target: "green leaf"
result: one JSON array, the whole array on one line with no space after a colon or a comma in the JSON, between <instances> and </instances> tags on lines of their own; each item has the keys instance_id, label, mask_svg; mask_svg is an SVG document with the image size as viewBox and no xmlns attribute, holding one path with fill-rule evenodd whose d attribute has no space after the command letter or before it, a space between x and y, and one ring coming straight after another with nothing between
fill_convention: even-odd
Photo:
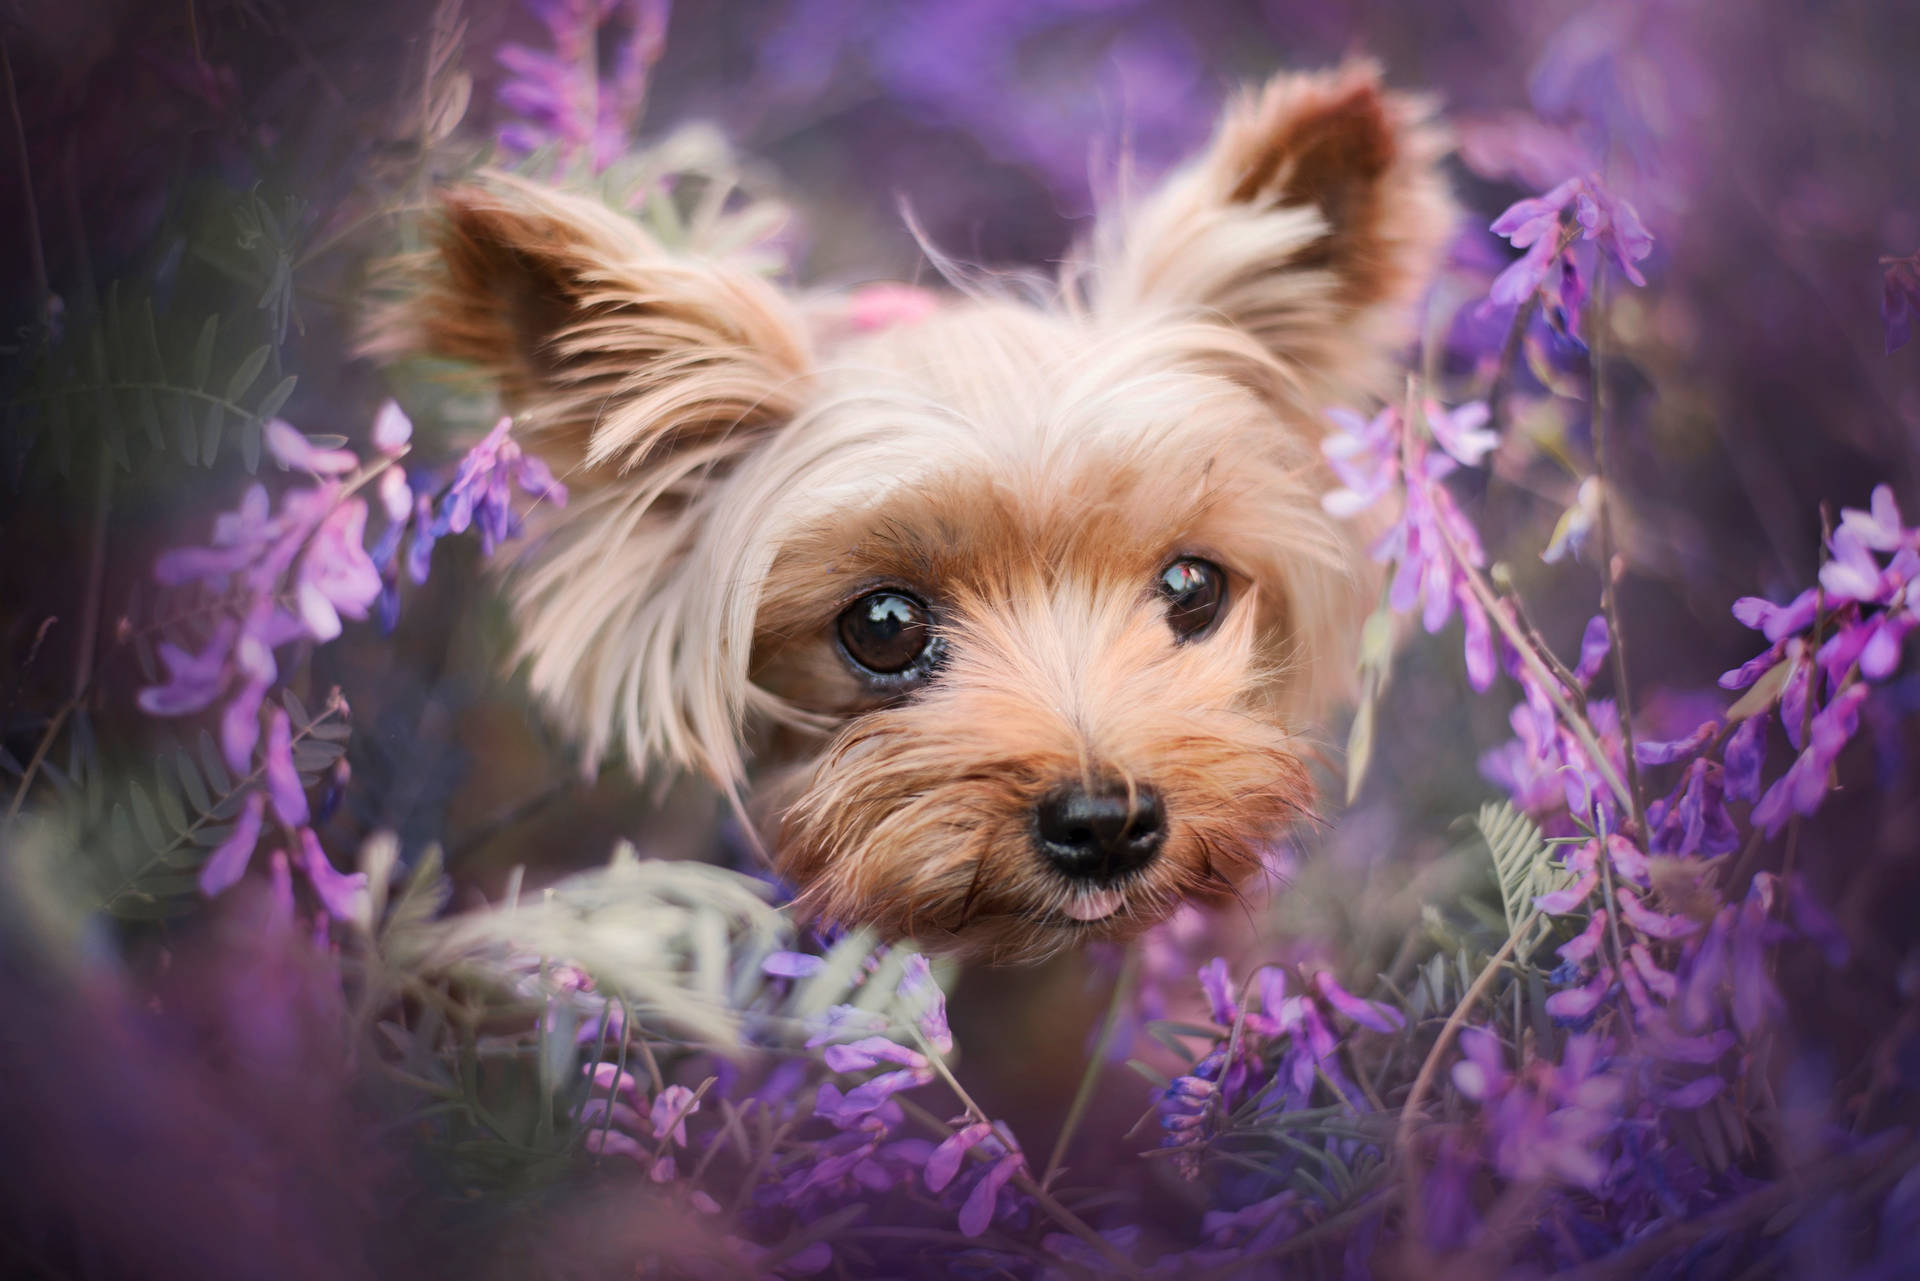
<instances>
[{"instance_id":1,"label":"green leaf","mask_svg":"<svg viewBox=\"0 0 1920 1281\"><path fill-rule=\"evenodd\" d=\"M251 418L242 424L240 441L243 465L249 474L255 473L258 468L262 443L262 428L259 420Z\"/></svg>"},{"instance_id":2,"label":"green leaf","mask_svg":"<svg viewBox=\"0 0 1920 1281\"><path fill-rule=\"evenodd\" d=\"M182 832L188 827L189 821L182 806L180 796L168 779L164 770L155 779L155 797L161 816L173 832Z\"/></svg>"},{"instance_id":3,"label":"green leaf","mask_svg":"<svg viewBox=\"0 0 1920 1281\"><path fill-rule=\"evenodd\" d=\"M306 729L311 723L313 718L309 714L305 705L295 692L289 688L283 692L282 702L289 715L292 726L298 731Z\"/></svg>"},{"instance_id":4,"label":"green leaf","mask_svg":"<svg viewBox=\"0 0 1920 1281\"><path fill-rule=\"evenodd\" d=\"M1364 682L1364 687L1348 734L1346 767L1347 773L1346 802L1352 806L1365 779L1372 755L1377 701L1373 679L1370 675Z\"/></svg>"},{"instance_id":5,"label":"green leaf","mask_svg":"<svg viewBox=\"0 0 1920 1281\"><path fill-rule=\"evenodd\" d=\"M129 786L129 791L134 818L142 838L150 849L159 849L167 843L167 839L161 827L152 801L145 790L137 782Z\"/></svg>"},{"instance_id":6,"label":"green leaf","mask_svg":"<svg viewBox=\"0 0 1920 1281\"><path fill-rule=\"evenodd\" d=\"M135 413L151 448L158 450L164 449L164 436L156 398L150 389L141 388L134 393Z\"/></svg>"},{"instance_id":7,"label":"green leaf","mask_svg":"<svg viewBox=\"0 0 1920 1281\"><path fill-rule=\"evenodd\" d=\"M202 729L198 743L200 761L205 777L216 792L224 793L231 790L233 782L225 764L222 753L209 732Z\"/></svg>"},{"instance_id":8,"label":"green leaf","mask_svg":"<svg viewBox=\"0 0 1920 1281\"><path fill-rule=\"evenodd\" d=\"M193 350L190 363L192 386L196 389L205 390L210 374L214 345L218 327L218 315L209 315L203 323Z\"/></svg>"},{"instance_id":9,"label":"green leaf","mask_svg":"<svg viewBox=\"0 0 1920 1281\"><path fill-rule=\"evenodd\" d=\"M270 419L283 407L293 391L298 381L297 375L290 374L281 379L268 393L263 399L255 411L255 418L261 420Z\"/></svg>"},{"instance_id":10,"label":"green leaf","mask_svg":"<svg viewBox=\"0 0 1920 1281\"><path fill-rule=\"evenodd\" d=\"M238 403L258 378L271 354L271 345L262 344L249 353L232 375L227 383L226 398L230 401Z\"/></svg>"},{"instance_id":11,"label":"green leaf","mask_svg":"<svg viewBox=\"0 0 1920 1281\"><path fill-rule=\"evenodd\" d=\"M1482 805L1475 823L1490 849L1509 933L1515 931L1532 914L1534 898L1561 888L1572 878L1552 861L1550 848L1541 841L1538 827L1508 803ZM1543 920L1515 944L1515 957L1524 965L1537 942L1552 926Z\"/></svg>"},{"instance_id":12,"label":"green leaf","mask_svg":"<svg viewBox=\"0 0 1920 1281\"><path fill-rule=\"evenodd\" d=\"M211 809L213 804L201 771L192 758L184 749L177 749L175 755L175 769L189 802L198 813L204 813Z\"/></svg>"},{"instance_id":13,"label":"green leaf","mask_svg":"<svg viewBox=\"0 0 1920 1281\"><path fill-rule=\"evenodd\" d=\"M190 465L197 465L199 460L199 438L198 427L191 404L186 398L179 398L174 401L174 433L175 445L183 460Z\"/></svg>"},{"instance_id":14,"label":"green leaf","mask_svg":"<svg viewBox=\"0 0 1920 1281\"><path fill-rule=\"evenodd\" d=\"M209 402L205 409L201 427L201 462L211 467L216 458L221 440L223 423L223 407L217 402Z\"/></svg>"}]
</instances>

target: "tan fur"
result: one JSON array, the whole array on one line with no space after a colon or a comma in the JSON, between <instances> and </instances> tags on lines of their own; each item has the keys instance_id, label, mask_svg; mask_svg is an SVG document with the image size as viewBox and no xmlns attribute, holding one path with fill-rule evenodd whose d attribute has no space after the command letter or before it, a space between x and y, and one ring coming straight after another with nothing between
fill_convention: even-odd
<instances>
[{"instance_id":1,"label":"tan fur","mask_svg":"<svg viewBox=\"0 0 1920 1281\"><path fill-rule=\"evenodd\" d=\"M1109 212L1048 309L975 291L920 322L862 335L725 263L670 257L634 226L592 202L501 178L450 195L437 270L377 332L381 350L429 350L482 365L581 495L517 567L513 594L534 689L595 757L618 741L633 766L693 767L745 795L779 867L819 912L978 956L1028 958L1084 937L1126 937L1188 899L1233 893L1311 796L1303 763L1314 718L1345 690L1355 634L1378 582L1354 538L1319 509L1327 479L1316 449L1324 409L1377 395L1450 224L1436 135L1415 105L1381 92L1375 70L1358 64L1320 76L1284 76L1230 108L1209 150L1136 207ZM1029 834L1036 800L1068 779L1151 784L1166 804L1168 837L1158 858L1124 886L1124 908L1094 926L1061 915L1072 892L1035 851ZM855 676L832 639L840 611L876 586L907 588L933 608L950 657L931 682L889 702ZM1230 571L1230 605L1218 629L1177 645L1153 582L1179 556L1204 556Z\"/></svg>"}]
</instances>

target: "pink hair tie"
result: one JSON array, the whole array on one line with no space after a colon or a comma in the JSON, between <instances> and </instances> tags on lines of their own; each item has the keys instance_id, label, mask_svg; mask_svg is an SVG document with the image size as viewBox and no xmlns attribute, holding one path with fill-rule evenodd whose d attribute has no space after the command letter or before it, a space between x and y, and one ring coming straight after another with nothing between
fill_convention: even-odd
<instances>
[{"instance_id":1,"label":"pink hair tie","mask_svg":"<svg viewBox=\"0 0 1920 1281\"><path fill-rule=\"evenodd\" d=\"M880 282L860 287L851 293L847 313L847 320L855 331L871 332L895 326L916 324L930 316L939 307L939 299L932 292L914 286L893 282Z\"/></svg>"}]
</instances>

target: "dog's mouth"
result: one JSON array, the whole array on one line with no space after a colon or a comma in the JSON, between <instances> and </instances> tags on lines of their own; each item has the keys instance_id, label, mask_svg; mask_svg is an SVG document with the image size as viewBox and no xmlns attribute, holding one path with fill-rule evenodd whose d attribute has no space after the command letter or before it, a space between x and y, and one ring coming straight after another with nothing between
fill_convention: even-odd
<instances>
[{"instance_id":1,"label":"dog's mouth","mask_svg":"<svg viewBox=\"0 0 1920 1281\"><path fill-rule=\"evenodd\" d=\"M1075 922L1089 924L1103 921L1119 912L1125 905L1125 893L1119 888L1088 888L1076 892L1061 909L1061 914Z\"/></svg>"}]
</instances>

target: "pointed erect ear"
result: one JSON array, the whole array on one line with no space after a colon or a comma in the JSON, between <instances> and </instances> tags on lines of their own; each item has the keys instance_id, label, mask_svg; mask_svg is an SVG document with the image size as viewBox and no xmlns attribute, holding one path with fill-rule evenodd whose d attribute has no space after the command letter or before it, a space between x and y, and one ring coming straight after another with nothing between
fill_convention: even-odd
<instances>
[{"instance_id":1,"label":"pointed erect ear","mask_svg":"<svg viewBox=\"0 0 1920 1281\"><path fill-rule=\"evenodd\" d=\"M742 266L669 253L635 223L599 202L497 175L446 194L436 249L418 260L400 300L374 319L363 348L374 355L430 354L470 363L495 382L516 420L515 435L540 453L576 493L565 513L544 512L542 536L519 549L512 595L530 687L593 761L619 742L635 771L657 763L696 768L727 784L742 772L737 736L750 696L744 674L752 621L749 596L717 588L747 572L727 556L739 550L708 534L713 496L734 464L798 414L811 366L805 325L796 308L770 283Z\"/></svg>"},{"instance_id":2,"label":"pointed erect ear","mask_svg":"<svg viewBox=\"0 0 1920 1281\"><path fill-rule=\"evenodd\" d=\"M587 485L642 462L690 454L707 466L744 445L752 429L791 417L809 361L805 324L773 285L744 268L669 253L637 224L598 201L496 174L445 194L436 252L426 256L402 302L376 318L366 348L375 355L431 354L475 364L495 379L507 404L554 466Z\"/></svg>"},{"instance_id":3,"label":"pointed erect ear","mask_svg":"<svg viewBox=\"0 0 1920 1281\"><path fill-rule=\"evenodd\" d=\"M1321 401L1362 392L1385 370L1385 358L1411 335L1413 304L1438 265L1454 224L1454 209L1438 166L1447 147L1423 103L1384 91L1376 65L1357 61L1330 72L1281 75L1229 104L1208 148L1137 205L1100 220L1086 286L1096 315L1120 322L1168 314L1225 323L1252 339L1280 366L1279 382L1292 400Z\"/></svg>"}]
</instances>

